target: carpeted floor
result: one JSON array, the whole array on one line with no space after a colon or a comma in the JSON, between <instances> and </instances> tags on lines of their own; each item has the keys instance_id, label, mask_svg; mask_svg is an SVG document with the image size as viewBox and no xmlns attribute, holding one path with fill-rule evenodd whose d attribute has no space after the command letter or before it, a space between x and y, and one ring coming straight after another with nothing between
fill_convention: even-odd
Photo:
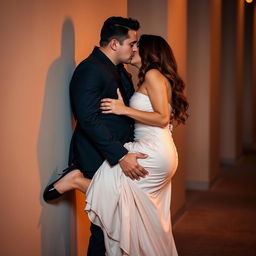
<instances>
[{"instance_id":1,"label":"carpeted floor","mask_svg":"<svg viewBox=\"0 0 256 256\"><path fill-rule=\"evenodd\" d=\"M192 191L188 192L186 210L184 214L173 226L173 232L179 256L256 256L256 153L248 152L234 165L226 165L221 167L221 173L220 177L209 191Z\"/></svg>"}]
</instances>

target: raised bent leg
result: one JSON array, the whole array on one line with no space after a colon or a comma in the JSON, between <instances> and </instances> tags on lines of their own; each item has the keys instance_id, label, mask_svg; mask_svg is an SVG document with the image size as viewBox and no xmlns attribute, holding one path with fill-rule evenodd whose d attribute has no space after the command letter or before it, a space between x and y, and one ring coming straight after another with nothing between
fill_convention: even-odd
<instances>
[{"instance_id":1,"label":"raised bent leg","mask_svg":"<svg viewBox=\"0 0 256 256\"><path fill-rule=\"evenodd\" d=\"M84 193L86 193L91 181L90 179L84 177L80 170L77 169L72 171L65 176L54 184L54 188L61 194L74 189L77 189Z\"/></svg>"}]
</instances>

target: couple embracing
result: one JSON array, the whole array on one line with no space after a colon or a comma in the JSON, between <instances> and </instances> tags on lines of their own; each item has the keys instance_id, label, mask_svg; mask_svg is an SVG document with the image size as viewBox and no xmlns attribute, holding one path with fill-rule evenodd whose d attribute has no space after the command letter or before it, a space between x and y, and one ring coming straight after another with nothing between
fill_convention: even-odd
<instances>
[{"instance_id":1,"label":"couple embracing","mask_svg":"<svg viewBox=\"0 0 256 256\"><path fill-rule=\"evenodd\" d=\"M47 186L44 192L44 198L47 202L59 198L64 193L73 189L78 189L86 194L86 211L91 222L91 234L88 251L89 256L117 256L121 255L140 256L176 256L177 252L173 238L170 218L171 180L177 168L178 159L170 128L170 123L186 123L188 103L184 94L184 84L177 72L177 65L171 49L165 40L159 36L151 35L142 35L138 41L139 22L131 18L111 17L104 22L100 36L100 47L95 47L90 56L79 64L74 72L70 85L70 94L72 111L77 122L70 146L69 166L58 180ZM138 88L135 93L131 78L122 64L131 64L139 69L139 76Z\"/></svg>"}]
</instances>

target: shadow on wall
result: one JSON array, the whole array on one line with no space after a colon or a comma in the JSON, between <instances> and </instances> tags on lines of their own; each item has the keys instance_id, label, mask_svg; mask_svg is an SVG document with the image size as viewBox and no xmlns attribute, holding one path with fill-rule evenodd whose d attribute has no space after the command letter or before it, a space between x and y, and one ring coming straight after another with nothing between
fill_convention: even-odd
<instances>
[{"instance_id":1,"label":"shadow on wall","mask_svg":"<svg viewBox=\"0 0 256 256\"><path fill-rule=\"evenodd\" d=\"M69 146L72 133L72 127L71 112L69 98L69 82L75 67L74 52L74 26L72 21L68 17L64 22L62 27L61 54L50 66L47 74L45 86L45 93L37 148L39 168L42 188L41 191L42 192L47 184L51 181L67 166ZM40 219L41 237L41 256L68 256L72 255L75 248L72 244L74 241L74 225L72 225L72 206L71 202L67 197L55 204L46 204L43 200L41 192L40 197L42 208Z\"/></svg>"}]
</instances>

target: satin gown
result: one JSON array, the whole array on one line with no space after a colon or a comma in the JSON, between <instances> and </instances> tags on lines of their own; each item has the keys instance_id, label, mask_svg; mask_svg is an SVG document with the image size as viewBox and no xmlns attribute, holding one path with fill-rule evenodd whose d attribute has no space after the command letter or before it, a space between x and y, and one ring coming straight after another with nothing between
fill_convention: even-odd
<instances>
[{"instance_id":1,"label":"satin gown","mask_svg":"<svg viewBox=\"0 0 256 256\"><path fill-rule=\"evenodd\" d=\"M135 141L124 144L130 152L139 152L148 154L148 158L144 159L138 159L139 164L143 166L149 173L146 177L139 180L132 180L123 173L121 167L117 165L111 167L105 160L94 176L86 194L86 211L91 222L101 227L103 230L107 256L119 256L123 255L136 256L174 256L178 255L176 249L172 233L172 229L170 215L171 191L171 179L175 172L177 167L178 159L176 150L169 127L161 128L147 125L137 122L135 124ZM148 96L137 91L132 97L129 104L133 108L152 113L153 109Z\"/></svg>"}]
</instances>

